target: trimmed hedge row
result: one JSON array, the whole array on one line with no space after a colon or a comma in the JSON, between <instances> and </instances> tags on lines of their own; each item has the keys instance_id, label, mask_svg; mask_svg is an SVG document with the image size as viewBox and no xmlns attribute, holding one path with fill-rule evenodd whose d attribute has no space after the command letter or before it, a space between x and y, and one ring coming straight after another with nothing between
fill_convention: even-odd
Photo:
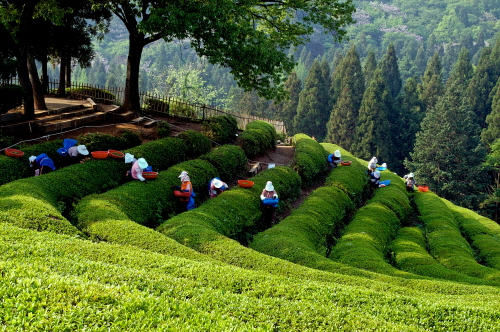
<instances>
[{"instance_id":1,"label":"trimmed hedge row","mask_svg":"<svg viewBox=\"0 0 500 332\"><path fill-rule=\"evenodd\" d=\"M443 199L452 212L459 225L461 231L475 250L477 260L492 268L500 270L500 225L494 221L478 214L468 209L463 208Z\"/></svg>"},{"instance_id":2,"label":"trimmed hedge row","mask_svg":"<svg viewBox=\"0 0 500 332\"><path fill-rule=\"evenodd\" d=\"M0 228L0 239L3 256L9 258L2 263L2 281L0 291L4 305L0 317L6 329L13 330L131 330L165 331L175 326L179 331L269 331L278 328L284 331L332 331L349 330L404 331L457 330L494 331L500 328L497 311L490 309L499 306L499 289L465 286L470 292L467 296L438 294L418 294L409 287L394 293L389 285L383 289L368 289L374 284L362 279L363 285L348 286L334 282L309 282L296 278L288 278L226 266L215 266L210 262L200 262L156 254L131 247L85 241L49 233L39 233L2 224ZM447 283L452 289L454 283Z\"/></svg>"},{"instance_id":3,"label":"trimmed hedge row","mask_svg":"<svg viewBox=\"0 0 500 332\"><path fill-rule=\"evenodd\" d=\"M474 253L468 242L462 235L458 224L453 214L444 201L432 192L421 193L417 192L414 195L416 204L421 216L420 219L425 223L428 245L430 254L446 267L469 276L479 278L490 281L500 282L500 271L481 265L475 260Z\"/></svg>"},{"instance_id":4,"label":"trimmed hedge row","mask_svg":"<svg viewBox=\"0 0 500 332\"><path fill-rule=\"evenodd\" d=\"M64 165L67 158L57 153L57 150L63 146L63 141L59 139L53 141L40 143L35 145L26 145L22 144L14 148L22 150L24 153L23 157L17 158L8 157L4 155L0 156L0 185L19 179L28 177L33 175L28 158L32 155L36 156L42 153L46 153L54 162L58 169L60 165ZM120 150L127 149L135 146L141 144L140 138L134 133L126 131L119 137L99 133L82 135L78 138L80 144L85 144L89 151L98 151L111 149Z\"/></svg>"},{"instance_id":5,"label":"trimmed hedge row","mask_svg":"<svg viewBox=\"0 0 500 332\"><path fill-rule=\"evenodd\" d=\"M259 121L254 121L247 124L246 129L239 137L237 143L243 150L248 158L252 158L258 155L263 153L269 149L274 148L276 143L276 131L274 126L264 121L257 120Z\"/></svg>"},{"instance_id":6,"label":"trimmed hedge row","mask_svg":"<svg viewBox=\"0 0 500 332\"><path fill-rule=\"evenodd\" d=\"M183 139L188 147L187 152L187 158L194 158L201 155L208 153L211 149L211 144L210 140L201 133L197 131L193 130L187 130L178 134L177 137Z\"/></svg>"},{"instance_id":7,"label":"trimmed hedge row","mask_svg":"<svg viewBox=\"0 0 500 332\"><path fill-rule=\"evenodd\" d=\"M494 285L498 285L497 283L485 281L485 280L471 277L445 267L441 264L428 253L426 247L426 240L423 230L417 227L404 227L399 230L397 235L391 245L393 252L393 258L395 266L399 269L419 275L472 284Z\"/></svg>"},{"instance_id":8,"label":"trimmed hedge row","mask_svg":"<svg viewBox=\"0 0 500 332\"><path fill-rule=\"evenodd\" d=\"M83 164L77 164L37 177L26 178L11 182L0 187L0 221L13 223L22 227L72 234L82 234L79 230L70 224L63 214L68 213L74 203L83 197L93 193L103 192L118 186L125 180L125 171L130 168L130 164L126 164L122 161L109 159L99 160L92 159ZM158 169L166 168L181 161L186 146L182 140L177 138L166 138L136 147L127 151L139 156L143 156Z\"/></svg>"},{"instance_id":9,"label":"trimmed hedge row","mask_svg":"<svg viewBox=\"0 0 500 332\"><path fill-rule=\"evenodd\" d=\"M87 196L81 200L75 209L75 214L79 227L91 237L110 242L132 245L138 247L163 253L175 254L187 258L193 257L194 253L199 256L198 252L181 245L175 241L143 225L153 226L158 221L175 213L178 199L173 196L172 186L179 185L178 176L182 170L188 171L199 201L199 197L207 198L207 183L218 174L218 169L206 161L198 159L181 163L159 173L157 179L151 182L146 186L137 181L126 184L103 194ZM216 160L221 168L226 170L232 167L236 173L229 174L227 178L231 178L246 166L246 159L242 150L234 145L227 145L216 149L203 157ZM234 157L239 155L240 159Z\"/></svg>"},{"instance_id":10,"label":"trimmed hedge row","mask_svg":"<svg viewBox=\"0 0 500 332\"><path fill-rule=\"evenodd\" d=\"M293 137L293 141L295 148L295 154L291 166L301 177L304 185L309 185L316 179L327 172L328 168L328 164L327 160L328 154L326 150L316 141L304 134L298 134Z\"/></svg>"},{"instance_id":11,"label":"trimmed hedge row","mask_svg":"<svg viewBox=\"0 0 500 332\"><path fill-rule=\"evenodd\" d=\"M210 118L203 123L203 127L204 135L213 141L219 144L227 144L231 143L236 139L238 132L238 125L237 121L235 117L230 115L224 115L220 116L215 116Z\"/></svg>"},{"instance_id":12,"label":"trimmed hedge row","mask_svg":"<svg viewBox=\"0 0 500 332\"><path fill-rule=\"evenodd\" d=\"M333 248L329 258L342 263L380 273L408 277L417 277L395 269L389 262L390 256L389 246L393 237L401 225L401 221L406 218L410 210L410 205L404 184L400 177L388 171L384 171L381 178L391 180L391 185L376 189L374 196L365 206L359 209L351 222L346 228L344 234Z\"/></svg>"}]
</instances>

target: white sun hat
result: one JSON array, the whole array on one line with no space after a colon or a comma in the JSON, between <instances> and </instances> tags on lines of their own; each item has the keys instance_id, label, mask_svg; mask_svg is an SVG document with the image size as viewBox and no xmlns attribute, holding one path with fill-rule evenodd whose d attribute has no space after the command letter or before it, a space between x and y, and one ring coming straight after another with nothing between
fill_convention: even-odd
<instances>
[{"instance_id":1,"label":"white sun hat","mask_svg":"<svg viewBox=\"0 0 500 332\"><path fill-rule=\"evenodd\" d=\"M182 171L180 175L179 174L178 178L181 178L188 175L188 172L186 171Z\"/></svg>"},{"instance_id":2,"label":"white sun hat","mask_svg":"<svg viewBox=\"0 0 500 332\"><path fill-rule=\"evenodd\" d=\"M31 163L35 161L36 160L36 156L30 156L29 159L30 164Z\"/></svg>"},{"instance_id":3,"label":"white sun hat","mask_svg":"<svg viewBox=\"0 0 500 332\"><path fill-rule=\"evenodd\" d=\"M408 176L409 178L413 178L414 176L413 172L412 174L411 172Z\"/></svg>"},{"instance_id":4,"label":"white sun hat","mask_svg":"<svg viewBox=\"0 0 500 332\"><path fill-rule=\"evenodd\" d=\"M148 167L148 164L144 158L140 158L136 161L138 162L138 166L142 169L146 169L144 168Z\"/></svg>"},{"instance_id":5,"label":"white sun hat","mask_svg":"<svg viewBox=\"0 0 500 332\"><path fill-rule=\"evenodd\" d=\"M334 153L335 158L336 157L340 157L341 155L340 150L336 150Z\"/></svg>"},{"instance_id":6,"label":"white sun hat","mask_svg":"<svg viewBox=\"0 0 500 332\"><path fill-rule=\"evenodd\" d=\"M214 183L213 181L215 187L217 188L221 188L223 186L223 182L222 181L218 179L214 179Z\"/></svg>"},{"instance_id":7,"label":"white sun hat","mask_svg":"<svg viewBox=\"0 0 500 332\"><path fill-rule=\"evenodd\" d=\"M88 155L89 153L89 152L85 145L78 145L77 148L78 152L83 155Z\"/></svg>"},{"instance_id":8,"label":"white sun hat","mask_svg":"<svg viewBox=\"0 0 500 332\"><path fill-rule=\"evenodd\" d=\"M274 191L274 187L271 181L267 181L265 188L266 191Z\"/></svg>"},{"instance_id":9,"label":"white sun hat","mask_svg":"<svg viewBox=\"0 0 500 332\"><path fill-rule=\"evenodd\" d=\"M387 167L387 165L388 164L384 163L380 166L383 167Z\"/></svg>"},{"instance_id":10,"label":"white sun hat","mask_svg":"<svg viewBox=\"0 0 500 332\"><path fill-rule=\"evenodd\" d=\"M131 163L134 159L134 155L130 154L131 153L126 153L125 156L125 163Z\"/></svg>"}]
</instances>

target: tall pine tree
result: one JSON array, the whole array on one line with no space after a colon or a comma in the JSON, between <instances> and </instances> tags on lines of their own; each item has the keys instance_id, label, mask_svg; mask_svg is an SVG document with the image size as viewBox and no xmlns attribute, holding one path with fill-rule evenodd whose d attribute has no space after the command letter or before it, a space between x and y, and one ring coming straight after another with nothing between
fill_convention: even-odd
<instances>
[{"instance_id":1,"label":"tall pine tree","mask_svg":"<svg viewBox=\"0 0 500 332\"><path fill-rule=\"evenodd\" d=\"M381 69L377 68L373 74L373 77L364 94L360 109L356 127L356 141L351 150L360 158L365 159L371 159L372 156L377 156L378 160L391 164L395 162L393 155L393 129L389 119L389 114L391 114L392 98L383 74Z\"/></svg>"},{"instance_id":2,"label":"tall pine tree","mask_svg":"<svg viewBox=\"0 0 500 332\"><path fill-rule=\"evenodd\" d=\"M327 136L325 141L336 144L347 150L351 151L354 142L356 137L356 123L358 115L358 107L359 103L357 99L355 98L349 85L346 85L342 91L342 92L330 115L330 118L327 124Z\"/></svg>"},{"instance_id":3,"label":"tall pine tree","mask_svg":"<svg viewBox=\"0 0 500 332\"><path fill-rule=\"evenodd\" d=\"M372 78L373 74L377 67L377 63L375 53L373 49L371 49L368 54L363 65L363 72L365 80L365 86L368 86Z\"/></svg>"},{"instance_id":4,"label":"tall pine tree","mask_svg":"<svg viewBox=\"0 0 500 332\"><path fill-rule=\"evenodd\" d=\"M439 98L443 95L444 91L443 81L442 76L442 68L439 54L437 51L430 59L427 65L424 75L421 80L422 82L419 86L419 91L420 95L425 107L426 111L432 109L436 104Z\"/></svg>"},{"instance_id":5,"label":"tall pine tree","mask_svg":"<svg viewBox=\"0 0 500 332\"><path fill-rule=\"evenodd\" d=\"M302 85L295 72L293 71L285 83L285 88L289 93L289 98L281 103L277 108L277 112L276 117L282 121L283 121L287 130L287 134L291 135L295 133L293 126L293 119L297 113L297 109L299 98L300 93L302 89Z\"/></svg>"},{"instance_id":6,"label":"tall pine tree","mask_svg":"<svg viewBox=\"0 0 500 332\"><path fill-rule=\"evenodd\" d=\"M329 88L326 84L322 67L319 62L314 61L306 79L303 90L300 92L298 105L297 108L297 113L294 118L294 128L297 133L303 133L310 136L314 136L320 141L324 139L326 135L326 125L330 113L328 106L330 104L328 92Z\"/></svg>"},{"instance_id":7,"label":"tall pine tree","mask_svg":"<svg viewBox=\"0 0 500 332\"><path fill-rule=\"evenodd\" d=\"M355 108L359 108L365 87L364 76L358 54L354 45L351 45L348 51L339 64L336 66L332 80L332 87L329 91L333 91L332 101L335 104L346 86L348 86L354 96L355 102L356 103Z\"/></svg>"},{"instance_id":8,"label":"tall pine tree","mask_svg":"<svg viewBox=\"0 0 500 332\"><path fill-rule=\"evenodd\" d=\"M461 57L454 67L447 84L446 92L436 105L427 112L422 122L421 130L417 135L414 151L411 155L412 161L406 162L407 168L414 172L419 183L427 183L437 194L458 204L470 208L476 208L483 197L487 182L486 175L481 163L486 155L479 138L480 128L474 119L474 115L471 106L463 96L466 88L467 80L470 75L470 62L466 61L467 57L461 51Z\"/></svg>"},{"instance_id":9,"label":"tall pine tree","mask_svg":"<svg viewBox=\"0 0 500 332\"><path fill-rule=\"evenodd\" d=\"M500 77L497 81L497 83L491 93L492 103L492 109L491 113L487 115L486 120L486 128L483 129L481 135L482 142L486 145L489 146L495 142L496 140L500 138Z\"/></svg>"},{"instance_id":10,"label":"tall pine tree","mask_svg":"<svg viewBox=\"0 0 500 332\"><path fill-rule=\"evenodd\" d=\"M400 75L396 53L393 42L388 47L386 54L382 60L379 65L386 80L388 88L390 92L393 99L395 99L401 90L402 84L401 76Z\"/></svg>"}]
</instances>

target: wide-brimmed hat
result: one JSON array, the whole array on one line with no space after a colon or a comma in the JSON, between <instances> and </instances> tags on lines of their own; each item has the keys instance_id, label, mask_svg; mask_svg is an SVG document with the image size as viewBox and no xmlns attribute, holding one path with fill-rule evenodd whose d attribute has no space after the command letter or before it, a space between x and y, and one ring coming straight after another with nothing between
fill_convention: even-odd
<instances>
[{"instance_id":1,"label":"wide-brimmed hat","mask_svg":"<svg viewBox=\"0 0 500 332\"><path fill-rule=\"evenodd\" d=\"M182 171L180 175L179 174L178 178L181 178L188 175L188 172L186 171Z\"/></svg>"},{"instance_id":2,"label":"wide-brimmed hat","mask_svg":"<svg viewBox=\"0 0 500 332\"><path fill-rule=\"evenodd\" d=\"M125 163L129 163L133 162L134 158L134 155L130 154L131 153L126 153L125 156Z\"/></svg>"},{"instance_id":3,"label":"wide-brimmed hat","mask_svg":"<svg viewBox=\"0 0 500 332\"><path fill-rule=\"evenodd\" d=\"M218 179L214 179L213 183L216 189L217 188L221 188L223 186L223 182L222 181Z\"/></svg>"},{"instance_id":4,"label":"wide-brimmed hat","mask_svg":"<svg viewBox=\"0 0 500 332\"><path fill-rule=\"evenodd\" d=\"M78 152L83 155L88 155L89 153L89 152L85 145L78 145L77 148Z\"/></svg>"},{"instance_id":5,"label":"wide-brimmed hat","mask_svg":"<svg viewBox=\"0 0 500 332\"><path fill-rule=\"evenodd\" d=\"M378 179L380 178L380 172L379 171L375 171L374 173L374 177Z\"/></svg>"},{"instance_id":6,"label":"wide-brimmed hat","mask_svg":"<svg viewBox=\"0 0 500 332\"><path fill-rule=\"evenodd\" d=\"M412 174L411 172L408 176L409 178L413 178L414 176L413 172Z\"/></svg>"},{"instance_id":7,"label":"wide-brimmed hat","mask_svg":"<svg viewBox=\"0 0 500 332\"><path fill-rule=\"evenodd\" d=\"M274 191L274 187L271 181L267 181L265 188L266 191Z\"/></svg>"},{"instance_id":8,"label":"wide-brimmed hat","mask_svg":"<svg viewBox=\"0 0 500 332\"><path fill-rule=\"evenodd\" d=\"M341 157L341 155L340 150L336 150L334 153L334 156L337 157Z\"/></svg>"},{"instance_id":9,"label":"wide-brimmed hat","mask_svg":"<svg viewBox=\"0 0 500 332\"><path fill-rule=\"evenodd\" d=\"M387 167L387 165L388 164L384 163L380 166L383 167Z\"/></svg>"},{"instance_id":10,"label":"wide-brimmed hat","mask_svg":"<svg viewBox=\"0 0 500 332\"><path fill-rule=\"evenodd\" d=\"M36 160L36 156L30 156L29 159L30 164L31 163L35 161Z\"/></svg>"},{"instance_id":11,"label":"wide-brimmed hat","mask_svg":"<svg viewBox=\"0 0 500 332\"><path fill-rule=\"evenodd\" d=\"M148 167L148 164L144 158L140 158L136 161L138 162L138 166L142 169L144 169Z\"/></svg>"}]
</instances>

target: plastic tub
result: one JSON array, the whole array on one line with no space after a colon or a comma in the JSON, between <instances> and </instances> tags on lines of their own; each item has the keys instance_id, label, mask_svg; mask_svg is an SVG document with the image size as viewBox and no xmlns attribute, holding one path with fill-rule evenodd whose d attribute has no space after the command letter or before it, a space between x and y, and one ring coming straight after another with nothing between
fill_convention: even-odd
<instances>
[{"instance_id":1,"label":"plastic tub","mask_svg":"<svg viewBox=\"0 0 500 332\"><path fill-rule=\"evenodd\" d=\"M249 188L253 187L254 183L254 182L247 180L238 180L238 185L241 187L245 188Z\"/></svg>"},{"instance_id":2,"label":"plastic tub","mask_svg":"<svg viewBox=\"0 0 500 332\"><path fill-rule=\"evenodd\" d=\"M174 191L174 193L175 197L180 197L184 198L192 196L190 192L182 192L178 190Z\"/></svg>"},{"instance_id":3,"label":"plastic tub","mask_svg":"<svg viewBox=\"0 0 500 332\"><path fill-rule=\"evenodd\" d=\"M108 154L110 157L119 159L120 158L124 158L124 153L121 152L116 150L108 150Z\"/></svg>"},{"instance_id":4,"label":"plastic tub","mask_svg":"<svg viewBox=\"0 0 500 332\"><path fill-rule=\"evenodd\" d=\"M278 204L279 200L278 198L275 199L271 198L267 198L262 201L264 205L268 205L273 206Z\"/></svg>"},{"instance_id":5,"label":"plastic tub","mask_svg":"<svg viewBox=\"0 0 500 332\"><path fill-rule=\"evenodd\" d=\"M104 159L108 157L108 151L94 151L92 152L91 153L93 158L100 159Z\"/></svg>"},{"instance_id":6,"label":"plastic tub","mask_svg":"<svg viewBox=\"0 0 500 332\"><path fill-rule=\"evenodd\" d=\"M25 153L19 150L13 149L7 148L9 149L5 149L5 152L7 156L18 158L18 157L22 157L24 154Z\"/></svg>"},{"instance_id":7,"label":"plastic tub","mask_svg":"<svg viewBox=\"0 0 500 332\"><path fill-rule=\"evenodd\" d=\"M157 177L158 173L159 172L154 172L150 171L152 172L143 172L142 175L145 179L155 179Z\"/></svg>"},{"instance_id":8,"label":"plastic tub","mask_svg":"<svg viewBox=\"0 0 500 332\"><path fill-rule=\"evenodd\" d=\"M377 167L377 170L380 171L384 171L388 168L384 167Z\"/></svg>"},{"instance_id":9,"label":"plastic tub","mask_svg":"<svg viewBox=\"0 0 500 332\"><path fill-rule=\"evenodd\" d=\"M342 160L340 164L340 165L344 166L348 166L351 165L352 161L348 160Z\"/></svg>"},{"instance_id":10,"label":"plastic tub","mask_svg":"<svg viewBox=\"0 0 500 332\"><path fill-rule=\"evenodd\" d=\"M418 188L419 191L422 192L427 192L429 189L429 187L425 185L419 185Z\"/></svg>"}]
</instances>

